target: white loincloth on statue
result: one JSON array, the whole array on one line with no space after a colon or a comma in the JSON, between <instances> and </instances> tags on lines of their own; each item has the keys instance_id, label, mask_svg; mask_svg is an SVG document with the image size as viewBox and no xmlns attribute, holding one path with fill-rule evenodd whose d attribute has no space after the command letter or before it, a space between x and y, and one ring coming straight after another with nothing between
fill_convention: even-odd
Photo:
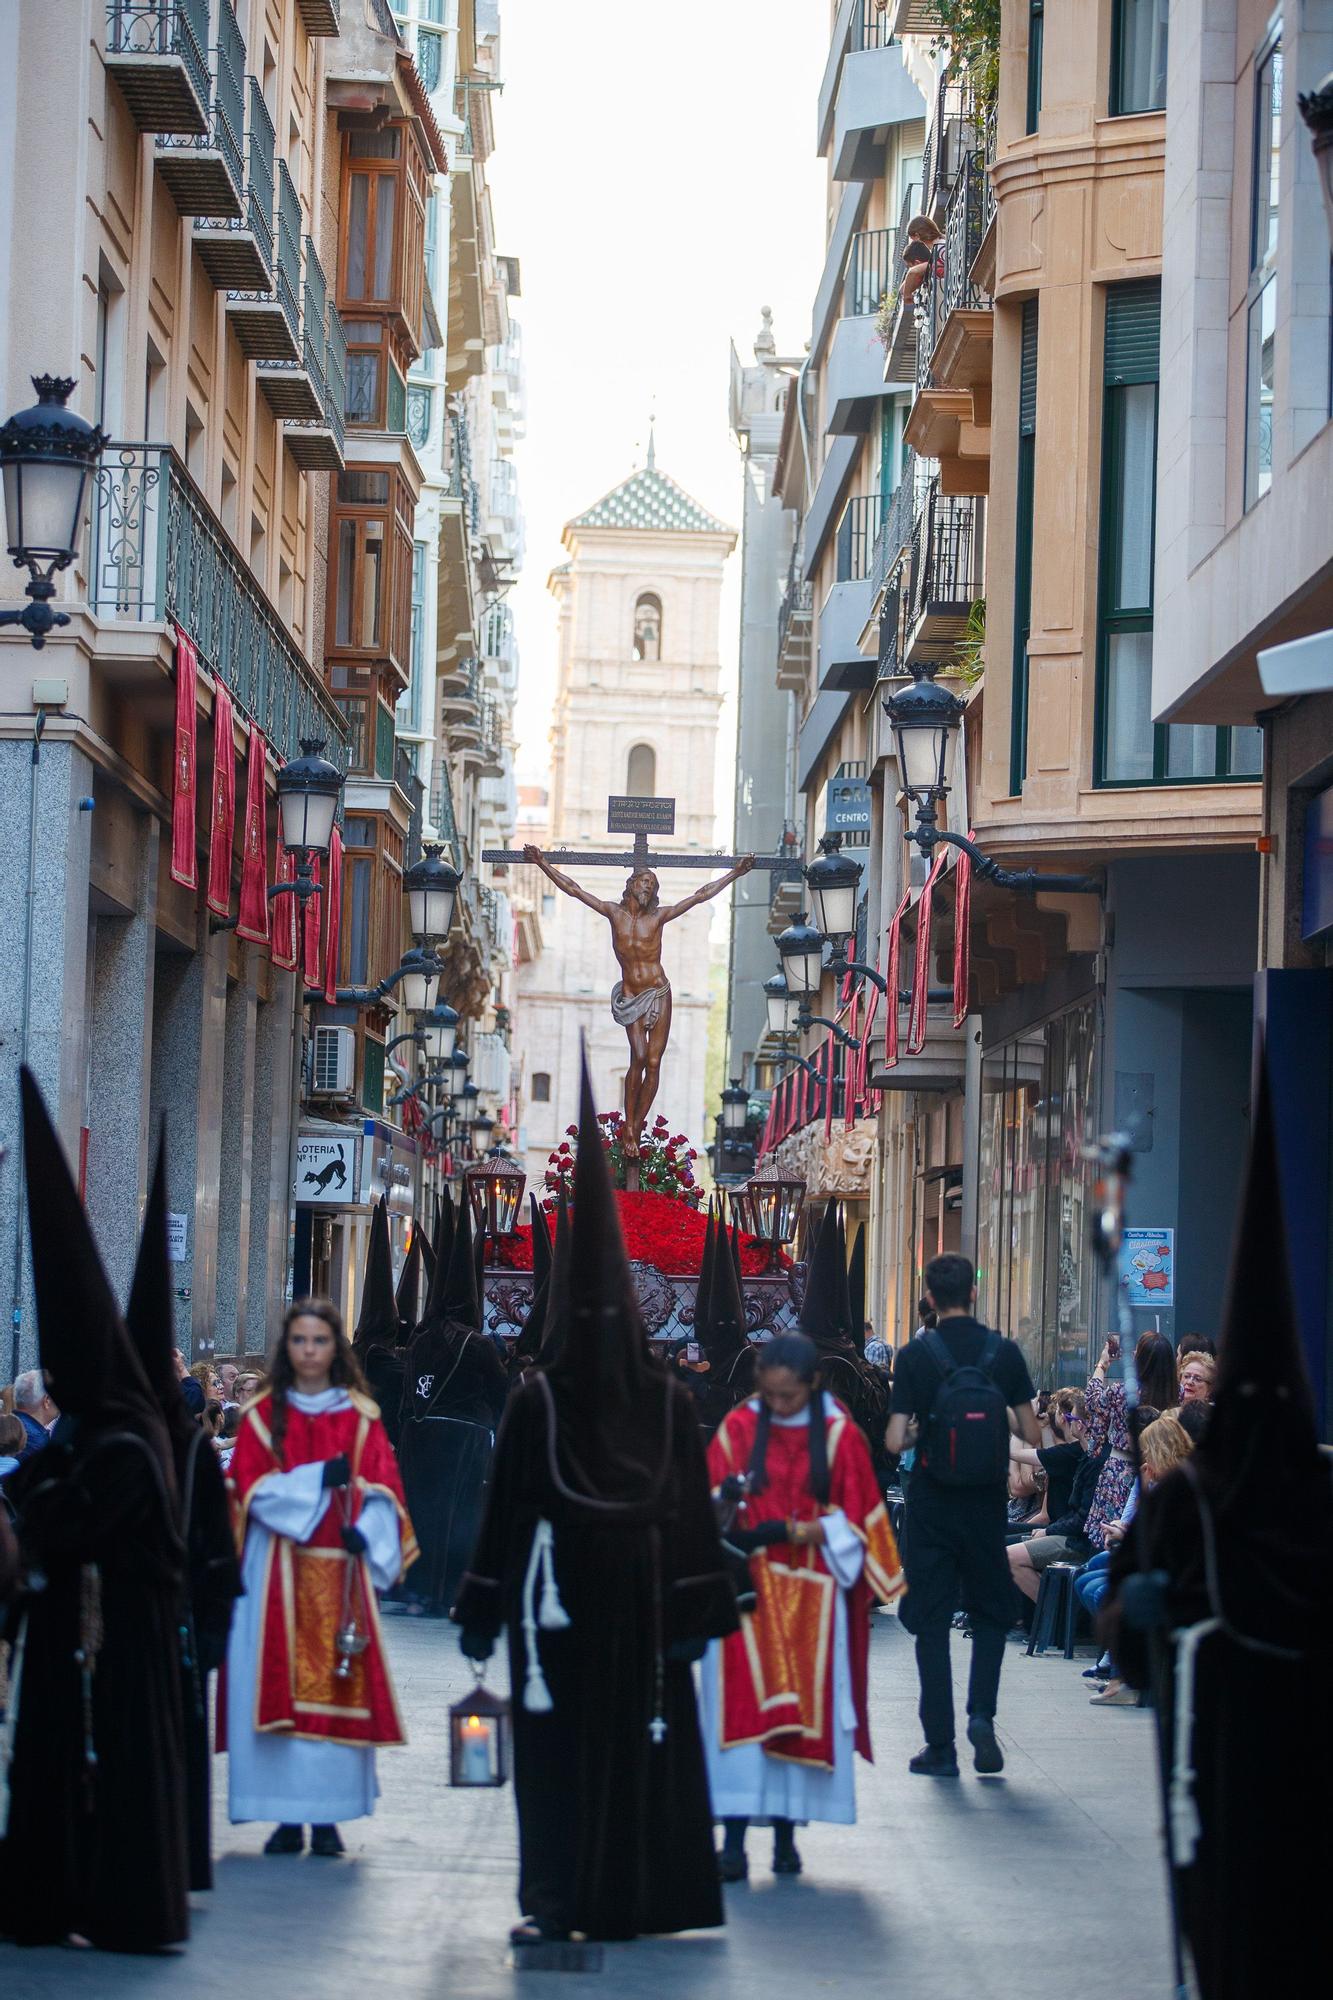
<instances>
[{"instance_id":1,"label":"white loincloth on statue","mask_svg":"<svg viewBox=\"0 0 1333 2000\"><path fill-rule=\"evenodd\" d=\"M623 982L616 982L611 995L611 1010L616 1024L625 1027L641 1019L650 1030L662 1016L664 1002L670 998L671 990L669 984L664 981L638 994L626 997Z\"/></svg>"}]
</instances>

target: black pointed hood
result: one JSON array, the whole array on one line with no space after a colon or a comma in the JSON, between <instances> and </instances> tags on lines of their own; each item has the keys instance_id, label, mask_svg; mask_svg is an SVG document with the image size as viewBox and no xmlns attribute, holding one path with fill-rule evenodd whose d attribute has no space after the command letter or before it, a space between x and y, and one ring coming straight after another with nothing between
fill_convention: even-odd
<instances>
[{"instance_id":1,"label":"black pointed hood","mask_svg":"<svg viewBox=\"0 0 1333 2000\"><path fill-rule=\"evenodd\" d=\"M372 1214L358 1321L351 1342L359 1356L373 1346L396 1347L399 1338L400 1324L392 1277L392 1256L386 1197L382 1195Z\"/></svg>"},{"instance_id":2,"label":"black pointed hood","mask_svg":"<svg viewBox=\"0 0 1333 2000\"><path fill-rule=\"evenodd\" d=\"M846 1353L849 1345L846 1335L846 1269L840 1246L840 1219L836 1201L830 1199L826 1204L807 1263L805 1290L799 1317L800 1330L813 1340L820 1351Z\"/></svg>"},{"instance_id":3,"label":"black pointed hood","mask_svg":"<svg viewBox=\"0 0 1333 2000\"><path fill-rule=\"evenodd\" d=\"M604 1503L641 1506L655 1499L668 1468L670 1435L669 1400L675 1388L651 1360L637 1304L591 1088L585 1048L582 1065L579 1126L568 1276L562 1280L563 1301L552 1284L552 1299L565 1318L563 1345L547 1371L558 1417L558 1446L570 1477L585 1494Z\"/></svg>"},{"instance_id":4,"label":"black pointed hood","mask_svg":"<svg viewBox=\"0 0 1333 2000\"><path fill-rule=\"evenodd\" d=\"M694 1305L693 1336L706 1350L711 1333L712 1315L712 1298L715 1275L718 1223L714 1203L710 1197L707 1213L706 1232Z\"/></svg>"},{"instance_id":5,"label":"black pointed hood","mask_svg":"<svg viewBox=\"0 0 1333 2000\"><path fill-rule=\"evenodd\" d=\"M847 1242L845 1212L842 1203L837 1203L836 1212L837 1274L838 1278L837 1305L839 1326L845 1341L859 1353L863 1350L863 1326L854 1316L853 1312Z\"/></svg>"},{"instance_id":6,"label":"black pointed hood","mask_svg":"<svg viewBox=\"0 0 1333 2000\"><path fill-rule=\"evenodd\" d=\"M421 1285L423 1263L424 1233L414 1217L411 1227L411 1240L395 1292L395 1307L398 1324L397 1344L405 1347L410 1340L420 1317Z\"/></svg>"},{"instance_id":7,"label":"black pointed hood","mask_svg":"<svg viewBox=\"0 0 1333 2000\"><path fill-rule=\"evenodd\" d=\"M188 1440L197 1429L183 1398L175 1361L174 1295L168 1251L167 1219L168 1207L165 1140L164 1132L159 1139L125 1316L125 1326L171 1437Z\"/></svg>"},{"instance_id":8,"label":"black pointed hood","mask_svg":"<svg viewBox=\"0 0 1333 2000\"><path fill-rule=\"evenodd\" d=\"M20 1073L28 1215L40 1360L49 1378L52 1397L61 1411L101 1430L126 1428L149 1440L158 1455L164 1477L173 1483L170 1447L157 1400L126 1331L58 1137L32 1073L25 1068Z\"/></svg>"},{"instance_id":9,"label":"black pointed hood","mask_svg":"<svg viewBox=\"0 0 1333 2000\"><path fill-rule=\"evenodd\" d=\"M739 1357L749 1346L742 1280L739 1274L738 1237L729 1238L724 1224L720 1224L714 1279L710 1302L710 1328L705 1350L713 1377L727 1377Z\"/></svg>"},{"instance_id":10,"label":"black pointed hood","mask_svg":"<svg viewBox=\"0 0 1333 2000\"><path fill-rule=\"evenodd\" d=\"M511 1362L528 1365L536 1359L546 1311L552 1255L551 1239L546 1217L534 1192L529 1197L533 1281L528 1312L521 1330L511 1350Z\"/></svg>"},{"instance_id":11,"label":"black pointed hood","mask_svg":"<svg viewBox=\"0 0 1333 2000\"><path fill-rule=\"evenodd\" d=\"M552 1241L548 1221L535 1193L529 1193L529 1199L534 1290L546 1283L550 1273L552 1257Z\"/></svg>"},{"instance_id":12,"label":"black pointed hood","mask_svg":"<svg viewBox=\"0 0 1333 2000\"><path fill-rule=\"evenodd\" d=\"M546 1369L557 1358L563 1345L569 1274L571 1229L568 1191L562 1180L558 1194L552 1258L538 1320L535 1301L533 1315L537 1338L536 1363Z\"/></svg>"},{"instance_id":13,"label":"black pointed hood","mask_svg":"<svg viewBox=\"0 0 1333 2000\"><path fill-rule=\"evenodd\" d=\"M441 1308L450 1268L456 1224L454 1207L451 1195L447 1187L437 1199L435 1235L426 1303L422 1313L422 1323L428 1321L435 1322L441 1318Z\"/></svg>"},{"instance_id":14,"label":"black pointed hood","mask_svg":"<svg viewBox=\"0 0 1333 2000\"><path fill-rule=\"evenodd\" d=\"M429 1305L427 1316L432 1322L479 1330L482 1320L469 1202L465 1197L460 1203L454 1219L451 1253L442 1284L437 1270L437 1300Z\"/></svg>"},{"instance_id":15,"label":"black pointed hood","mask_svg":"<svg viewBox=\"0 0 1333 2000\"><path fill-rule=\"evenodd\" d=\"M848 1269L848 1279L853 1341L859 1352L864 1353L866 1310L866 1226L862 1223L857 1227Z\"/></svg>"},{"instance_id":16,"label":"black pointed hood","mask_svg":"<svg viewBox=\"0 0 1333 2000\"><path fill-rule=\"evenodd\" d=\"M1291 1273L1267 1057L1259 1050L1252 1133L1220 1338L1213 1413L1199 1449L1200 1467L1226 1488L1243 1481L1247 1508L1264 1505L1264 1494L1317 1462L1318 1429L1312 1391L1301 1343Z\"/></svg>"}]
</instances>

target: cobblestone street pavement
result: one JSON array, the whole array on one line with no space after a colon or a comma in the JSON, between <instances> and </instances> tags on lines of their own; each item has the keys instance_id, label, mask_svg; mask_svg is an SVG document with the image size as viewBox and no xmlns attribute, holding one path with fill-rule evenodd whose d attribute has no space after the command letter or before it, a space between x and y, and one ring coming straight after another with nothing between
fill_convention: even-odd
<instances>
[{"instance_id":1,"label":"cobblestone street pavement","mask_svg":"<svg viewBox=\"0 0 1333 2000\"><path fill-rule=\"evenodd\" d=\"M779 1882L768 1871L767 1834L751 1833L751 1883L729 1890L726 1931L608 1948L601 1975L515 1974L507 1963L505 1933L516 1915L513 1795L448 1791L446 1709L467 1684L452 1628L432 1622L386 1621L412 1747L380 1759L383 1796L376 1818L346 1828L347 1860L263 1859L267 1826L231 1828L218 1801L218 1889L196 1901L195 1934L187 1956L153 1961L0 1946L0 1991L7 2000L177 1994L208 2000L501 2000L552 1985L559 2000L653 1996L653 2000L808 2000L821 1992L889 1994L900 2000L1078 2000L1163 2000L1171 1992L1150 1716L1135 1710L1090 1710L1078 1666L1054 1655L1030 1660L1011 1645L1002 1682L1000 1728L1009 1766L1002 1781L912 1779L905 1762L918 1745L912 1647L893 1617L877 1617L870 1665L877 1766L858 1765L860 1826L810 1829L801 1837L805 1876ZM956 1673L967 1649L955 1642Z\"/></svg>"}]
</instances>

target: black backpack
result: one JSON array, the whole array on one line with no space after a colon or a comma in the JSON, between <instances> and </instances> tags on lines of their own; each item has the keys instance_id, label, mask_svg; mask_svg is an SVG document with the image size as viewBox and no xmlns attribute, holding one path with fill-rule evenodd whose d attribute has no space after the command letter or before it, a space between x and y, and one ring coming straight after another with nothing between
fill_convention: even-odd
<instances>
[{"instance_id":1,"label":"black backpack","mask_svg":"<svg viewBox=\"0 0 1333 2000\"><path fill-rule=\"evenodd\" d=\"M977 1364L957 1365L939 1332L931 1328L924 1337L926 1347L944 1375L936 1393L920 1447L919 1460L935 1482L960 1487L990 1487L1008 1478L1010 1433L1007 1402L991 1373L1000 1350L1000 1335L989 1329Z\"/></svg>"}]
</instances>

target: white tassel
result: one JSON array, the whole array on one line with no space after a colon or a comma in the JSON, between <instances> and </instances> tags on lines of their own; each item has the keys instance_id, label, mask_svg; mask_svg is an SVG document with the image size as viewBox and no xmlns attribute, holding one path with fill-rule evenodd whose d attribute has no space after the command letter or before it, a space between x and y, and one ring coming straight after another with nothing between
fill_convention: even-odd
<instances>
[{"instance_id":1,"label":"white tassel","mask_svg":"<svg viewBox=\"0 0 1333 2000\"><path fill-rule=\"evenodd\" d=\"M1198 1648L1204 1639L1220 1627L1220 1621L1212 1617L1175 1632L1176 1658L1173 1764L1169 1792L1170 1838L1171 1859L1177 1868L1188 1867L1194 1861L1202 1828L1194 1795L1193 1739L1195 1678Z\"/></svg>"},{"instance_id":2,"label":"white tassel","mask_svg":"<svg viewBox=\"0 0 1333 2000\"><path fill-rule=\"evenodd\" d=\"M560 1598L555 1576L553 1559L554 1537L551 1524L543 1519L538 1525L536 1536L541 1548L542 1593L539 1620L541 1628L549 1631L569 1629L571 1622Z\"/></svg>"},{"instance_id":3,"label":"white tassel","mask_svg":"<svg viewBox=\"0 0 1333 2000\"><path fill-rule=\"evenodd\" d=\"M554 1704L542 1670L538 1649L538 1618L536 1614L536 1591L539 1569L542 1577L541 1627L548 1630L564 1629L571 1623L559 1598L555 1582L553 1564L553 1531L548 1521L540 1520L534 1532L522 1591L522 1627L527 1664L522 1707L529 1713L551 1713Z\"/></svg>"}]
</instances>

